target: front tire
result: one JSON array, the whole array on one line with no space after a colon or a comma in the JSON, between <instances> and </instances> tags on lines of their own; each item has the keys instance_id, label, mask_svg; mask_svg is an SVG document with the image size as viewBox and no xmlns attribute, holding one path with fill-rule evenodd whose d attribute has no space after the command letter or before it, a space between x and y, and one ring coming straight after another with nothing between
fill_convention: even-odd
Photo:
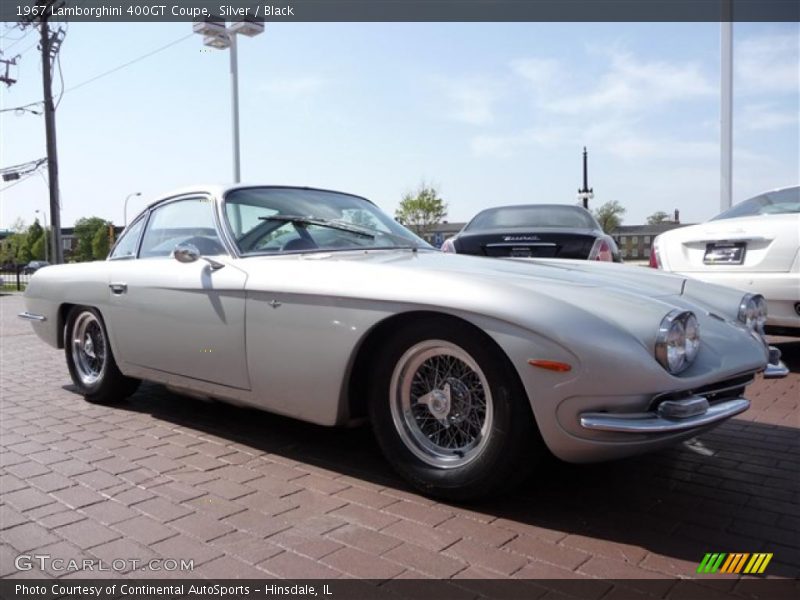
<instances>
[{"instance_id":1,"label":"front tire","mask_svg":"<svg viewBox=\"0 0 800 600\"><path fill-rule=\"evenodd\" d=\"M396 470L412 484L428 495L451 500L466 501L510 488L524 479L543 452L535 422L524 390L513 367L492 340L481 331L461 321L443 318L428 318L396 332L388 341L375 369L371 393L370 416L376 436L386 457Z\"/></svg>"},{"instance_id":2,"label":"front tire","mask_svg":"<svg viewBox=\"0 0 800 600\"><path fill-rule=\"evenodd\" d=\"M137 390L140 380L123 376L119 370L115 361L101 314L94 307L74 306L68 314L65 333L65 350L66 360L73 383L87 401L102 404L110 404L122 401Z\"/></svg>"}]
</instances>

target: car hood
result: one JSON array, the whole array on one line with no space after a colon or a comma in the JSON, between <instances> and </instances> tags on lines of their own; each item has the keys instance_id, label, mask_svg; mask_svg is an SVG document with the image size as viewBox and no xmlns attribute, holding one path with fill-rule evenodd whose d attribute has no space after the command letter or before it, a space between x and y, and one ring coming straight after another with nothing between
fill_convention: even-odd
<instances>
[{"instance_id":1,"label":"car hood","mask_svg":"<svg viewBox=\"0 0 800 600\"><path fill-rule=\"evenodd\" d=\"M294 302L316 302L308 296L327 297L327 303L345 305L364 302L367 309L389 306L394 313L415 310L442 311L457 315L478 315L521 327L564 348L582 348L584 361L590 353L614 357L622 364L640 364L643 356L651 356L661 320L672 310L693 310L700 322L708 352L704 353L705 359L685 372L684 378L715 372L741 372L764 365L766 354L745 330L734 323L742 293L694 281L690 293L684 277L649 268L602 262L522 259L497 259L419 250L388 250L352 251L246 258L236 262L248 273L247 290L265 301ZM742 348L736 358L723 350L733 343Z\"/></svg>"},{"instance_id":2,"label":"car hood","mask_svg":"<svg viewBox=\"0 0 800 600\"><path fill-rule=\"evenodd\" d=\"M353 252L317 253L277 257L254 257L245 261L285 262L295 263L299 260L307 264L313 262L321 265L320 270L350 279L349 274L368 277L361 286L382 280L373 277L378 273L385 273L404 288L415 278L432 276L442 283L457 280L479 280L485 284L520 286L535 292L556 291L561 294L567 288L572 291L591 288L595 294L607 289L652 298L681 295L686 277L650 269L596 261L543 259L498 259L428 251L390 250ZM347 295L346 289L339 290Z\"/></svg>"}]
</instances>

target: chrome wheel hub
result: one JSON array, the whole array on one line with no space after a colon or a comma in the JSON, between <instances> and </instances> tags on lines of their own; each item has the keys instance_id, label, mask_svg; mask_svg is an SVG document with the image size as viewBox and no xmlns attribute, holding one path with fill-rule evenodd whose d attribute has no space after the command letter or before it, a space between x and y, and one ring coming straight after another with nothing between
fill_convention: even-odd
<instances>
[{"instance_id":1,"label":"chrome wheel hub","mask_svg":"<svg viewBox=\"0 0 800 600\"><path fill-rule=\"evenodd\" d=\"M450 342L439 340L429 340L412 346L398 361L391 380L390 403L393 421L402 441L413 454L428 464L442 468L462 467L477 457L486 445L492 424L492 397L486 378L476 361L465 350Z\"/></svg>"},{"instance_id":2,"label":"chrome wheel hub","mask_svg":"<svg viewBox=\"0 0 800 600\"><path fill-rule=\"evenodd\" d=\"M107 345L102 325L94 314L88 311L80 314L75 321L72 328L71 355L73 365L78 376L84 385L93 385L103 376L106 366Z\"/></svg>"}]
</instances>

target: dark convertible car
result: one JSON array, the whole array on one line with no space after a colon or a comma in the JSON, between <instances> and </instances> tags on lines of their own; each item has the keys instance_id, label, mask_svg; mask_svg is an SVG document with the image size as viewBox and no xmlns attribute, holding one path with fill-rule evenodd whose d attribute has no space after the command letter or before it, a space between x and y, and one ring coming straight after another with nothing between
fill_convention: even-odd
<instances>
[{"instance_id":1,"label":"dark convertible car","mask_svg":"<svg viewBox=\"0 0 800 600\"><path fill-rule=\"evenodd\" d=\"M555 204L533 204L490 208L479 213L455 236L446 240L441 249L446 252L494 257L545 258L578 259L621 262L620 254L613 238L605 233L589 211L579 206Z\"/></svg>"}]
</instances>

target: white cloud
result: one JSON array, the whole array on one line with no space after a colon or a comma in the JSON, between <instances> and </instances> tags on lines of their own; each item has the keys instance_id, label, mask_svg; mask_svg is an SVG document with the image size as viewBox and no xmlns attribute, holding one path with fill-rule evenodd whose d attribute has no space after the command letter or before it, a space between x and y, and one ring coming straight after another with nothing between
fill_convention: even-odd
<instances>
[{"instance_id":1,"label":"white cloud","mask_svg":"<svg viewBox=\"0 0 800 600\"><path fill-rule=\"evenodd\" d=\"M734 43L735 92L751 95L780 93L795 94L800 93L800 34L795 33L753 36Z\"/></svg>"},{"instance_id":2,"label":"white cloud","mask_svg":"<svg viewBox=\"0 0 800 600\"><path fill-rule=\"evenodd\" d=\"M552 86L561 79L562 71L562 66L558 60L550 58L537 58L535 57L515 60L511 62L512 71L539 89L543 86Z\"/></svg>"},{"instance_id":3,"label":"white cloud","mask_svg":"<svg viewBox=\"0 0 800 600\"><path fill-rule=\"evenodd\" d=\"M624 159L656 159L690 161L708 161L718 160L720 155L719 144L711 141L679 140L668 138L655 139L631 134L626 137L616 139L604 145L610 153Z\"/></svg>"},{"instance_id":4,"label":"white cloud","mask_svg":"<svg viewBox=\"0 0 800 600\"><path fill-rule=\"evenodd\" d=\"M753 131L761 131L778 130L787 127L796 127L800 119L797 102L793 108L783 109L779 108L775 103L759 103L757 104L749 104L744 106L737 121L740 122L743 128Z\"/></svg>"},{"instance_id":5,"label":"white cloud","mask_svg":"<svg viewBox=\"0 0 800 600\"><path fill-rule=\"evenodd\" d=\"M315 96L319 92L328 85L328 81L324 78L312 75L278 79L262 83L259 87L260 91L273 98L288 101L295 101Z\"/></svg>"},{"instance_id":6,"label":"white cloud","mask_svg":"<svg viewBox=\"0 0 800 600\"><path fill-rule=\"evenodd\" d=\"M500 134L484 134L473 137L470 143L470 147L473 153L478 156L506 158L512 156L522 148L530 145L549 146L560 144L566 141L575 139L579 132L572 127L554 127L530 128L516 133Z\"/></svg>"},{"instance_id":7,"label":"white cloud","mask_svg":"<svg viewBox=\"0 0 800 600\"><path fill-rule=\"evenodd\" d=\"M718 89L703 72L699 65L694 63L681 64L664 61L641 61L630 54L614 51L611 55L611 64L608 71L594 88L584 91L577 88L566 94L547 103L547 108L553 111L574 114L586 112L641 112L671 102L704 97L715 94Z\"/></svg>"},{"instance_id":8,"label":"white cloud","mask_svg":"<svg viewBox=\"0 0 800 600\"><path fill-rule=\"evenodd\" d=\"M448 113L449 118L472 125L485 125L494 121L494 106L500 95L500 91L497 83L489 80L478 78L470 78L461 80L441 80L439 84L449 104Z\"/></svg>"}]
</instances>

